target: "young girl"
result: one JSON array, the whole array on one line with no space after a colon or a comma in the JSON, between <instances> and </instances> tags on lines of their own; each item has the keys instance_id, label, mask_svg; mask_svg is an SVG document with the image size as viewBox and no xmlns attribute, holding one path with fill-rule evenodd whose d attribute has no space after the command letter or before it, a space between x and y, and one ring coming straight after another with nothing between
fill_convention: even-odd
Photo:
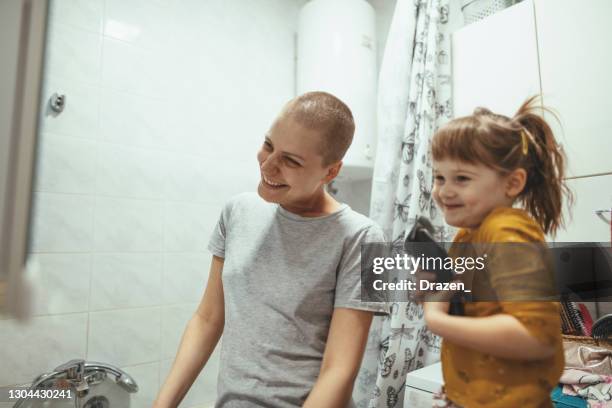
<instances>
[{"instance_id":1,"label":"young girl","mask_svg":"<svg viewBox=\"0 0 612 408\"><path fill-rule=\"evenodd\" d=\"M434 184L433 195L448 224L460 228L454 240L454 248L467 244L544 242L546 233L555 233L562 221L562 198L570 193L563 181L564 158L548 124L536 113L535 98L531 98L523 104L512 119L483 108L476 109L472 115L453 120L438 131L433 138ZM469 302L465 304L465 316L448 315L448 302L424 302L426 322L430 330L443 338L441 361L444 375L446 406L474 408L532 408L552 407L550 393L559 380L564 364L558 304L554 302L530 301L510 301L506 298L496 301ZM514 257L511 268L498 264L487 271L489 284L495 291L497 282L517 281L529 292L529 284L539 282L537 266L531 258Z\"/></svg>"}]
</instances>

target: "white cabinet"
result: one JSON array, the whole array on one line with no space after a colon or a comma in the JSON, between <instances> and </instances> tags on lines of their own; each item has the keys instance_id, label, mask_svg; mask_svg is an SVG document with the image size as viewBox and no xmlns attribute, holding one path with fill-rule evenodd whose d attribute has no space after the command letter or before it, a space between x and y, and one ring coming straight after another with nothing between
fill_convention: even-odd
<instances>
[{"instance_id":1,"label":"white cabinet","mask_svg":"<svg viewBox=\"0 0 612 408\"><path fill-rule=\"evenodd\" d=\"M438 392L441 388L443 384L442 366L440 362L433 364L411 372L406 376L406 385L404 397L404 406L414 408L429 408L433 406L433 393Z\"/></svg>"},{"instance_id":2,"label":"white cabinet","mask_svg":"<svg viewBox=\"0 0 612 408\"><path fill-rule=\"evenodd\" d=\"M452 42L453 100L455 117L470 115L476 106L483 106L502 114L513 116L524 100L530 96L540 93L540 81L538 69L538 59L533 0L526 0L521 3L506 9L481 21L467 26L453 33Z\"/></svg>"},{"instance_id":3,"label":"white cabinet","mask_svg":"<svg viewBox=\"0 0 612 408\"><path fill-rule=\"evenodd\" d=\"M553 108L559 112L563 130L553 121L549 121L553 126L558 139L563 144L569 159L569 176L583 176L612 171L612 111L610 101L612 94L612 28L609 24L612 13L612 0L535 0L535 10L540 62L540 72L544 104ZM612 182L607 187L608 192L612 192Z\"/></svg>"},{"instance_id":4,"label":"white cabinet","mask_svg":"<svg viewBox=\"0 0 612 408\"><path fill-rule=\"evenodd\" d=\"M471 113L475 107L481 105L511 117L524 100L531 95L542 93L544 105L557 112L561 122L561 127L550 115L546 115L568 157L568 176L584 176L612 172L612 111L609 100L612 96L612 27L608 23L612 13L612 0L526 0L483 20L467 26L453 33L453 96L455 115L462 116Z\"/></svg>"}]
</instances>

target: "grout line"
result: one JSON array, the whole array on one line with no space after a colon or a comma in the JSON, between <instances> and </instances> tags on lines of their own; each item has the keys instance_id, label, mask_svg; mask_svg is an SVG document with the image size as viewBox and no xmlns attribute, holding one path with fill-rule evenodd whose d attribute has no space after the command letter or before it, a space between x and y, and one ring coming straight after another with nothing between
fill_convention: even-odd
<instances>
[{"instance_id":1,"label":"grout line","mask_svg":"<svg viewBox=\"0 0 612 408\"><path fill-rule=\"evenodd\" d=\"M535 37L536 53L538 68L539 89L542 101L542 105L546 106L544 103L543 87L542 82L542 71L541 67L540 48L540 40L538 34L537 18L536 11L535 1L532 1L532 5L534 18L534 25Z\"/></svg>"},{"instance_id":2,"label":"grout line","mask_svg":"<svg viewBox=\"0 0 612 408\"><path fill-rule=\"evenodd\" d=\"M80 311L76 311L56 313L35 314L31 317L35 319L40 318L56 317L75 315L105 313L124 311L135 311L151 309L158 309L161 311L162 304L153 304L155 305L138 306L120 307L87 311L84 310ZM198 304L197 299L189 302L171 303L163 306L172 307L190 307L196 308ZM13 318L8 318L6 319L0 319L0 321L17 321Z\"/></svg>"},{"instance_id":3,"label":"grout line","mask_svg":"<svg viewBox=\"0 0 612 408\"><path fill-rule=\"evenodd\" d=\"M55 191L37 190L33 193L42 194L66 196L95 197L100 198L121 200L145 202L149 202L161 204L167 203L170 204L187 204L197 206L223 206L223 201L193 201L169 199L163 197L155 198L136 197L121 195L102 194L98 193L83 193L65 192ZM228 199L235 195L239 194L241 193L234 193L225 198Z\"/></svg>"}]
</instances>

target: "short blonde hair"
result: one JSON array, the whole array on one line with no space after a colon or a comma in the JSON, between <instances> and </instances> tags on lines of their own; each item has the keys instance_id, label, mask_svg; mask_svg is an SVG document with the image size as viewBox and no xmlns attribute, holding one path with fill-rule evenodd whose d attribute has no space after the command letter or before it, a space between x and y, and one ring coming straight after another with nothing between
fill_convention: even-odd
<instances>
[{"instance_id":1,"label":"short blonde hair","mask_svg":"<svg viewBox=\"0 0 612 408\"><path fill-rule=\"evenodd\" d=\"M355 127L353 116L347 105L338 98L326 92L316 91L306 93L295 98L286 105L281 116L290 117L304 127L321 132L321 140L320 153L323 158L323 165L326 166L341 160L352 143Z\"/></svg>"}]
</instances>

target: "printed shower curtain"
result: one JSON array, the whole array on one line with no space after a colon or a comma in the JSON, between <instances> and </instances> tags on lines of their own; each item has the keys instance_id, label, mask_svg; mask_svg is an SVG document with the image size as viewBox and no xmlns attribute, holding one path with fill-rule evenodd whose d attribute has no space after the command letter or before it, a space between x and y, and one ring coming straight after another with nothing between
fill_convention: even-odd
<instances>
[{"instance_id":1,"label":"printed shower curtain","mask_svg":"<svg viewBox=\"0 0 612 408\"><path fill-rule=\"evenodd\" d=\"M429 147L434 131L451 117L451 102L450 41L447 29L450 13L449 0L397 0L380 71L378 101L378 146L374 173L370 217L382 226L388 238L398 245L403 243L406 232L410 230L417 216L424 215L431 219L437 231L437 239L450 240L453 232L446 227L431 198L432 168ZM391 304L391 315L384 317L376 317L373 321L362 366L355 385L354 400L359 408L387 408L403 406L405 378L408 372L439 361L440 339L427 330L424 324L422 307L413 302Z\"/></svg>"}]
</instances>

